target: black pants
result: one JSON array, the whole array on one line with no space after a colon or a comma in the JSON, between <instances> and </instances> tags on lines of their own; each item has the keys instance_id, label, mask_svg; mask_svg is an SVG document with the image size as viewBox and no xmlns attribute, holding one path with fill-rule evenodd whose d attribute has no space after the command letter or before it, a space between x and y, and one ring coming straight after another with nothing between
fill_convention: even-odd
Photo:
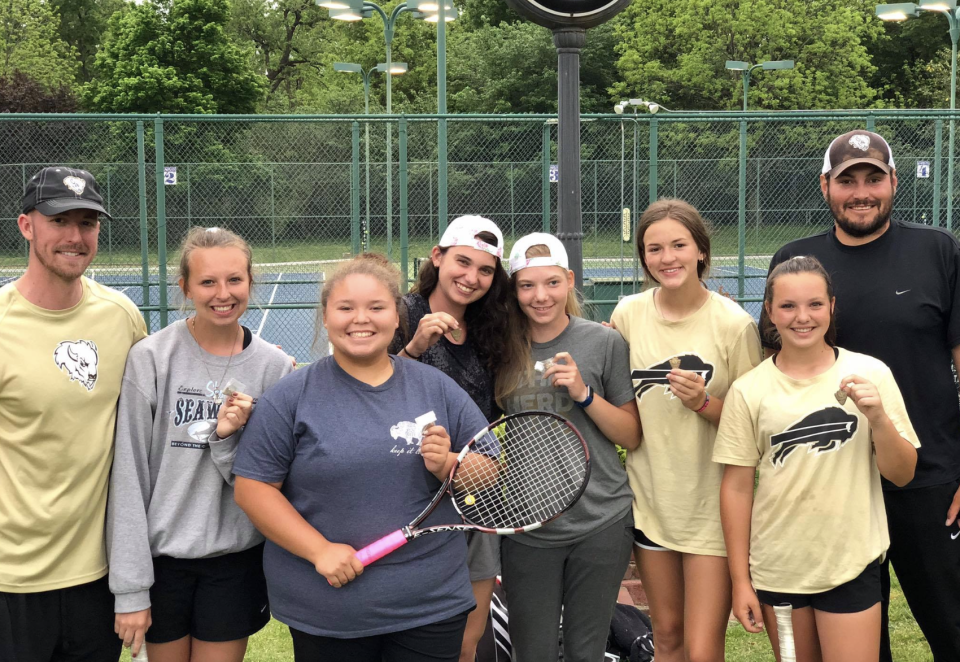
<instances>
[{"instance_id":1,"label":"black pants","mask_svg":"<svg viewBox=\"0 0 960 662\"><path fill-rule=\"evenodd\" d=\"M122 642L114 631L114 600L105 577L97 581L63 589L33 593L0 593L0 662L115 662L119 659Z\"/></svg>"},{"instance_id":2,"label":"black pants","mask_svg":"<svg viewBox=\"0 0 960 662\"><path fill-rule=\"evenodd\" d=\"M888 613L890 586L889 563L892 563L909 606L932 651L935 662L960 662L960 527L956 524L948 528L944 525L947 511L960 482L917 489L888 492L884 494L891 541L888 560L881 568L883 595L883 620L880 662L892 662L888 629Z\"/></svg>"},{"instance_id":3,"label":"black pants","mask_svg":"<svg viewBox=\"0 0 960 662\"><path fill-rule=\"evenodd\" d=\"M295 662L458 662L468 611L451 618L416 628L376 636L345 639L312 635L290 628L293 641Z\"/></svg>"}]
</instances>

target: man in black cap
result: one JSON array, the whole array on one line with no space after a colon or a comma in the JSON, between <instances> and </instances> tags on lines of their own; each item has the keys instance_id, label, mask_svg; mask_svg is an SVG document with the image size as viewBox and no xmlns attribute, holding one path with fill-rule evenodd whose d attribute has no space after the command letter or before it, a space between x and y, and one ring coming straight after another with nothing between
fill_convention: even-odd
<instances>
[{"instance_id":1,"label":"man in black cap","mask_svg":"<svg viewBox=\"0 0 960 662\"><path fill-rule=\"evenodd\" d=\"M82 170L54 166L40 171L27 182L18 227L30 246L28 268L19 279L0 288L0 660L22 662L110 661L119 658L121 641L114 632L114 601L107 584L104 527L108 479L112 460L116 408L127 352L134 343L146 335L145 321L127 297L82 276L96 254L101 215L109 217L92 174Z\"/></svg>"},{"instance_id":2,"label":"man in black cap","mask_svg":"<svg viewBox=\"0 0 960 662\"><path fill-rule=\"evenodd\" d=\"M878 134L858 129L835 138L826 152L819 184L834 218L834 226L824 233L790 242L774 255L769 269L792 257L802 255L817 257L832 277L836 298L837 342L840 347L879 358L891 368L921 443L914 480L902 489L884 479L883 483L891 544L887 558L892 562L908 602L938 662L960 661L960 527L956 521L960 504L960 403L951 365L960 365L960 244L944 229L890 219L898 180L889 144ZM881 660L891 661L886 611L889 601L889 563L883 563L883 616ZM777 342L767 334L763 342L770 350Z\"/></svg>"}]
</instances>

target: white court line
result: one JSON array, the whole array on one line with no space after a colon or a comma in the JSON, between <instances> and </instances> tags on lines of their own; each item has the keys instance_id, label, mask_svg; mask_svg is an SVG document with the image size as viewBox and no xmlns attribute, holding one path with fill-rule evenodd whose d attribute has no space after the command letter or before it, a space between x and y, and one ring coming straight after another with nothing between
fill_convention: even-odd
<instances>
[{"instance_id":1,"label":"white court line","mask_svg":"<svg viewBox=\"0 0 960 662\"><path fill-rule=\"evenodd\" d=\"M277 278L277 281L274 287L267 305L272 305L279 285L283 275L283 273L280 273ZM270 311L269 309L265 309L261 321L260 325L256 333L258 337L260 336L265 324L268 315Z\"/></svg>"}]
</instances>

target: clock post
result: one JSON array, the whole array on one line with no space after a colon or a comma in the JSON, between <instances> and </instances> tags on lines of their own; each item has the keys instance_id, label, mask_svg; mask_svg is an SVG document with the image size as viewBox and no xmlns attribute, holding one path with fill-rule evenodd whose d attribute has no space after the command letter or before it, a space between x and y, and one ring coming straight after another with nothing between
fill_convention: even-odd
<instances>
[{"instance_id":1,"label":"clock post","mask_svg":"<svg viewBox=\"0 0 960 662\"><path fill-rule=\"evenodd\" d=\"M553 39L558 55L558 149L559 155L558 236L567 250L571 269L575 273L577 289L582 289L583 281L580 153L579 59L581 50L586 43L586 29L602 24L624 9L631 0L506 0L508 5L525 18L553 31Z\"/></svg>"}]
</instances>

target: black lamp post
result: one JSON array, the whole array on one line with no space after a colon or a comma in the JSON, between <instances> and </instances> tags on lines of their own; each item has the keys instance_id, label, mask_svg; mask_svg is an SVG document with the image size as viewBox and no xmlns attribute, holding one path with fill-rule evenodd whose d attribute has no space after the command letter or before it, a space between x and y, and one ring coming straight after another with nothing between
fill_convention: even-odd
<instances>
[{"instance_id":1,"label":"black lamp post","mask_svg":"<svg viewBox=\"0 0 960 662\"><path fill-rule=\"evenodd\" d=\"M506 0L508 5L528 20L552 30L554 43L558 53L558 101L559 183L558 236L566 247L571 269L575 272L577 288L581 288L583 283L580 154L579 58L586 39L586 29L602 24L624 9L631 0Z\"/></svg>"}]
</instances>

